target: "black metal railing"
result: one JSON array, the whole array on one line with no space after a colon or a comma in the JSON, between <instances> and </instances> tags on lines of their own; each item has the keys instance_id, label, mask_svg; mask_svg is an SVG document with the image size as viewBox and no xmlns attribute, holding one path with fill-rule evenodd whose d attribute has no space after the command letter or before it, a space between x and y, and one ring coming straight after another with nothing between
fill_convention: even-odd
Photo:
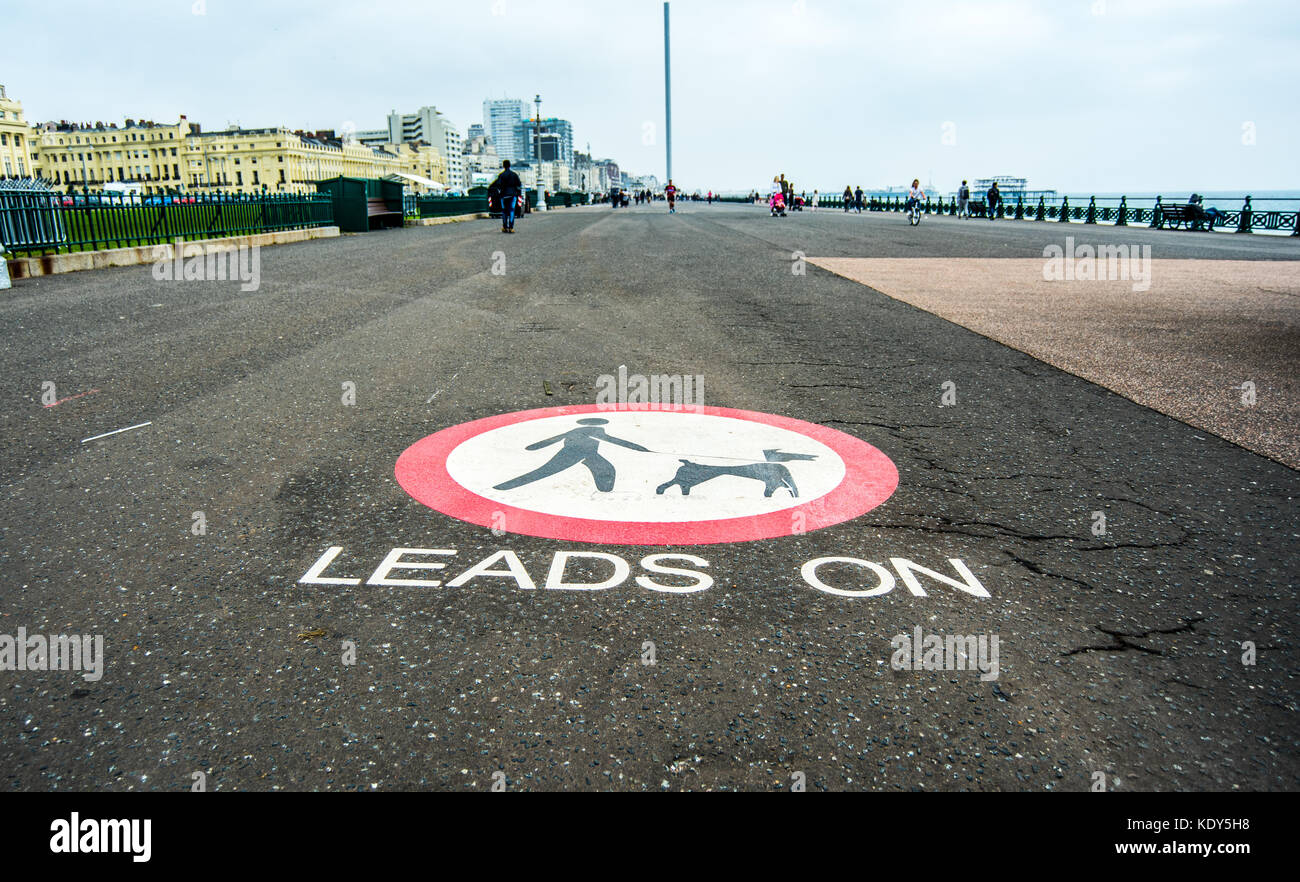
<instances>
[{"instance_id":1,"label":"black metal railing","mask_svg":"<svg viewBox=\"0 0 1300 882\"><path fill-rule=\"evenodd\" d=\"M1288 233L1300 238L1300 199L1267 197L1267 203L1296 203L1294 208L1258 210L1253 207L1253 195L1244 195L1240 209L1227 210L1189 206L1186 199L1157 197L1131 200L1127 197L1089 197L1086 202L1077 200L1072 204L1068 195L1049 204L1043 195L1027 203L1021 198L1001 202L993 211L993 217L1005 219L1162 228L1185 224L1192 230L1227 230L1240 233L1263 231ZM864 197L864 209L877 212L900 212L905 211L906 195L875 195ZM946 200L927 198L923 203L923 214L957 216L959 207L954 196ZM988 218L990 213L984 197L969 201L968 209L972 216ZM844 195L819 196L820 208L844 209ZM1133 204L1146 201L1149 205ZM1215 198L1220 203L1228 200Z\"/></svg>"}]
</instances>

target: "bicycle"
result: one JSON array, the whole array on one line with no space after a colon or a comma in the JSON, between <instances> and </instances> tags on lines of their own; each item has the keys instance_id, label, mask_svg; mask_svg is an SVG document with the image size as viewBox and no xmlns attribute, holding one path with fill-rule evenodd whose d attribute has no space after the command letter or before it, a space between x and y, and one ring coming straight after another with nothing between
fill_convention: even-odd
<instances>
[{"instance_id":1,"label":"bicycle","mask_svg":"<svg viewBox=\"0 0 1300 882\"><path fill-rule=\"evenodd\" d=\"M912 204L907 213L908 215L909 223L913 226L919 225L921 218L921 208L919 200L913 200Z\"/></svg>"}]
</instances>

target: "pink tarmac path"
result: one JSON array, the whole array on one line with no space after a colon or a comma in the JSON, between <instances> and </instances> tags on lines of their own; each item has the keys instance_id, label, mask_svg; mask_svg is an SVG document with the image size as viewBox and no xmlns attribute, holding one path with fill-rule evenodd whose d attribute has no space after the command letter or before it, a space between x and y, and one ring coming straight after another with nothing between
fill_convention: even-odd
<instances>
[{"instance_id":1,"label":"pink tarmac path","mask_svg":"<svg viewBox=\"0 0 1300 882\"><path fill-rule=\"evenodd\" d=\"M1300 470L1300 261L1151 260L1150 290L1135 291L1133 281L1049 281L1044 278L1045 259L927 259L810 258L808 262L934 314L1120 394L1131 400ZM1251 387L1253 383L1254 405L1242 401Z\"/></svg>"}]
</instances>

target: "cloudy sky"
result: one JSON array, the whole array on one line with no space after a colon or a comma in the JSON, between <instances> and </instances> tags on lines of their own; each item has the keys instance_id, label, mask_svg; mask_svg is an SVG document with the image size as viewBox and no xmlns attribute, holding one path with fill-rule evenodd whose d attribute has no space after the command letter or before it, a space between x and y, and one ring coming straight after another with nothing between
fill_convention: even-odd
<instances>
[{"instance_id":1,"label":"cloudy sky","mask_svg":"<svg viewBox=\"0 0 1300 882\"><path fill-rule=\"evenodd\" d=\"M689 189L749 190L783 171L801 188L884 187L922 178L948 191L964 178L1006 173L1028 177L1031 185L1070 192L1300 189L1300 118L1294 110L1300 77L1300 2L1280 0L673 0L672 9L674 178ZM380 128L388 111L435 105L463 130L481 120L484 97L543 98L543 114L571 119L577 142L637 173L664 174L663 5L655 0L52 0L5 3L0 79L31 120L191 119L206 127Z\"/></svg>"}]
</instances>

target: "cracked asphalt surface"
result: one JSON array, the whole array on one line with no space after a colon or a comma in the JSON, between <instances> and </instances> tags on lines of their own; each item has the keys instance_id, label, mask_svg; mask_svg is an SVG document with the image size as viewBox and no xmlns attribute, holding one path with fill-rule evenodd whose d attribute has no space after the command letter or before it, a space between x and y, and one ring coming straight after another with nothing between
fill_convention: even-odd
<instances>
[{"instance_id":1,"label":"cracked asphalt surface","mask_svg":"<svg viewBox=\"0 0 1300 882\"><path fill-rule=\"evenodd\" d=\"M0 672L0 766L9 789L182 790L203 770L210 789L488 789L502 770L510 789L788 789L801 772L809 789L1086 790L1099 770L1120 790L1294 790L1297 786L1296 674L1297 472L815 266L794 275L792 257L1034 257L1063 234L1055 224L930 221L911 229L901 216L820 212L773 220L759 207L686 205L673 217L658 209L575 209L522 219L515 237L501 237L490 221L405 229L262 250L260 291L240 292L238 282L158 283L144 266L21 281L0 302L4 376L0 632L103 634L107 667L99 682L68 672ZM897 493L865 516L815 532L760 542L672 548L597 546L632 563L661 550L701 555L716 584L695 595L654 594L629 582L603 592L522 591L507 579L477 580L458 590L300 584L327 547L343 547L330 573L364 578L394 546L456 549L449 574L511 548L539 582L555 552L590 546L491 532L421 506L393 480L396 457L421 437L469 420L538 407L593 403L597 376L629 372L705 375L707 405L778 414L836 428L878 446L899 468ZM928 581L928 596L837 597L814 590L799 574L803 562L826 556L908 560L950 574L949 558L964 560L990 594L986 600ZM893 671L891 636L925 633L998 635L1001 675L992 683L969 671ZM1295 260L1294 240L1076 227L1078 241L1159 242L1161 257ZM859 568L825 566L821 577L847 588L871 587ZM85 444L83 438L149 421L152 425ZM356 664L341 663L343 641L356 643ZM491 274L495 251L505 252L506 274ZM655 643L655 665L642 664L643 642ZM1255 665L1242 664L1244 642L1257 646ZM46 381L63 403L41 406ZM340 400L346 382L355 383L355 406ZM957 404L939 406L951 380Z\"/></svg>"}]
</instances>

